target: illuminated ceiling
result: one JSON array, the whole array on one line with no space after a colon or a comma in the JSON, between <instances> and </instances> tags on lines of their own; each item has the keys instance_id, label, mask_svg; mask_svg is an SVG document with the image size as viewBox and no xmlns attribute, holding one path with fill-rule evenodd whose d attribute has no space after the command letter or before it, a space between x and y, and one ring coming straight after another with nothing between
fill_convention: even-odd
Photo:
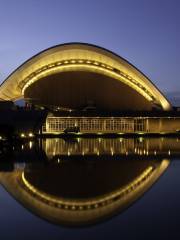
<instances>
[{"instance_id":1,"label":"illuminated ceiling","mask_svg":"<svg viewBox=\"0 0 180 240\"><path fill-rule=\"evenodd\" d=\"M128 86L142 96L149 102L156 106L158 106L167 111L171 109L171 105L163 95L147 77L136 68L124 59L105 49L93 45L78 43L71 43L56 46L39 53L24 63L17 69L4 81L0 87L0 99L9 100L16 100L24 98L24 94L28 87L41 79L46 78L51 75L64 72L73 72L85 71L95 73L112 78Z\"/></svg>"}]
</instances>

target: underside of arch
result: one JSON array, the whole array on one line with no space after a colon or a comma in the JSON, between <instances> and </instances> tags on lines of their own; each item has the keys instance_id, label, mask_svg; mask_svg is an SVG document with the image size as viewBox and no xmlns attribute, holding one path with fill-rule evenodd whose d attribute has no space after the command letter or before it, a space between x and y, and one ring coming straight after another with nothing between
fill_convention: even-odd
<instances>
[{"instance_id":1,"label":"underside of arch","mask_svg":"<svg viewBox=\"0 0 180 240\"><path fill-rule=\"evenodd\" d=\"M69 72L63 72L44 77L30 85L24 92L24 97L34 104L42 105L46 105L57 106L64 108L80 110L86 107L90 103L94 106L99 110L117 111L120 110L151 110L154 106L153 102L149 101L139 93L127 85L122 82L107 76L92 72L76 71Z\"/></svg>"},{"instance_id":2,"label":"underside of arch","mask_svg":"<svg viewBox=\"0 0 180 240\"><path fill-rule=\"evenodd\" d=\"M27 61L23 64L8 77L0 87L0 98L7 100L15 100L21 98L28 99L34 103L43 104L50 104L58 106L65 106L78 109L86 105L88 101L94 102L97 107L101 109L112 110L150 110L154 108L162 109L167 111L172 109L171 105L163 95L144 74L124 59L113 53L105 49L93 45L81 43L71 43L56 46L48 49L38 54ZM65 96L69 97L68 101Z\"/></svg>"}]
</instances>

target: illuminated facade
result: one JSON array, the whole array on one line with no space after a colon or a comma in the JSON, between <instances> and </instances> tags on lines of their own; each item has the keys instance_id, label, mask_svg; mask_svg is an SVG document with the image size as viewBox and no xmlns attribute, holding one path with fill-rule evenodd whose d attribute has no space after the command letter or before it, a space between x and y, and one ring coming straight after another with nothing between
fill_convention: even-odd
<instances>
[{"instance_id":1,"label":"illuminated facade","mask_svg":"<svg viewBox=\"0 0 180 240\"><path fill-rule=\"evenodd\" d=\"M59 117L50 115L46 117L46 121L42 129L44 134L59 134L63 133L65 129L71 128L77 125L80 129L80 132L77 134L96 134L94 133L101 134L109 134L113 133L120 134L130 134L134 133L143 134L156 134L160 133L164 134L179 133L180 129L180 116L172 117L166 117L168 116L162 117Z\"/></svg>"},{"instance_id":2,"label":"illuminated facade","mask_svg":"<svg viewBox=\"0 0 180 240\"><path fill-rule=\"evenodd\" d=\"M171 110L171 105L158 89L154 86L148 78L136 68L124 59L105 49L93 45L78 43L73 43L55 46L36 55L24 63L7 78L0 87L0 98L6 100L16 100L22 98L29 98L29 101L44 105L52 105L72 109L77 109L86 105L88 100L93 101L96 105L96 107L108 110L137 109L148 110L157 107L166 110ZM131 105L126 105L126 101L128 96L132 97Z\"/></svg>"},{"instance_id":3,"label":"illuminated facade","mask_svg":"<svg viewBox=\"0 0 180 240\"><path fill-rule=\"evenodd\" d=\"M103 48L88 44L78 43L70 43L55 46L39 53L24 63L17 69L4 81L0 87L0 99L15 101L22 98L31 105L43 107L53 111L57 111L61 112L61 116L48 116L43 128L43 133L60 133L70 127L78 126L81 133L122 133L145 132L151 132L151 119L136 117L118 117L114 114L112 119L108 114L101 118L98 113L103 112L109 113L136 112L140 111L143 112L162 111L167 112L172 110L172 106L152 82L141 72L137 68L121 57ZM68 117L63 116L62 111L66 112L81 112L80 116L76 117L72 115ZM90 109L95 109L97 113L96 116L90 117ZM179 125L173 128L173 131L179 130ZM162 123L157 122L155 129ZM161 133L165 130L158 128ZM82 117L85 111L85 117Z\"/></svg>"},{"instance_id":4,"label":"illuminated facade","mask_svg":"<svg viewBox=\"0 0 180 240\"><path fill-rule=\"evenodd\" d=\"M112 118L108 117L104 118L100 117L73 117L69 118L61 117L47 117L47 119L43 129L44 132L50 133L63 132L65 128L66 129L71 127L78 126L80 127L80 132L83 133L97 133L95 132L104 133L112 133L123 132L125 133L139 131L144 131L145 126L145 122L144 119L134 118Z\"/></svg>"}]
</instances>

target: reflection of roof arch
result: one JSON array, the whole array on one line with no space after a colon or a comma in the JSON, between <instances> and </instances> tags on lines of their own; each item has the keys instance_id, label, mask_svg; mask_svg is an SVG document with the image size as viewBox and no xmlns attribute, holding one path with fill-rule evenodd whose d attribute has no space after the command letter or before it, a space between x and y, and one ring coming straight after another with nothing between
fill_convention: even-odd
<instances>
[{"instance_id":1,"label":"reflection of roof arch","mask_svg":"<svg viewBox=\"0 0 180 240\"><path fill-rule=\"evenodd\" d=\"M10 75L3 83L0 88L0 98L8 100L15 100L23 97L27 89L36 82L41 79L54 74L65 72L75 72L84 71L102 75L119 81L129 87L142 96L149 102L153 103L154 106L159 105L162 109L167 110L171 109L171 105L162 94L152 83L147 77L136 68L124 59L113 53L105 49L93 45L78 43L71 43L67 44L58 45L41 52L30 59L23 64Z\"/></svg>"},{"instance_id":2,"label":"reflection of roof arch","mask_svg":"<svg viewBox=\"0 0 180 240\"><path fill-rule=\"evenodd\" d=\"M140 197L154 184L167 168L169 164L169 159L164 159L160 161L138 161L130 160L129 163L125 159L126 169L133 167L132 170L136 172L130 176L129 181L126 178L123 185L118 183L114 190L105 192L102 194L89 198L76 198L58 197L53 194L38 188L28 181L28 174L30 177L33 172L39 174L36 169L32 170L28 169L24 171L20 170L8 173L0 173L0 182L8 192L24 206L40 217L56 224L63 224L67 226L84 226L89 224L93 224L106 219L118 213L129 206ZM109 186L116 185L118 179L107 178L111 184ZM125 168L121 169L122 163L120 160L118 164L119 165L118 172L122 173ZM61 175L59 175L58 183L62 180ZM54 173L53 173L50 168L51 176L48 180L49 181ZM108 163L108 167L113 165L111 160L109 165ZM122 178L122 174L118 174L118 178ZM142 170L137 172L139 166ZM100 166L104 165L106 161L104 161ZM91 180L95 178L90 175ZM73 191L74 184L70 190ZM101 175L105 175L102 170ZM42 175L38 178L42 180ZM81 181L81 185L83 185L84 181ZM86 184L87 192L89 188ZM110 187L106 186L106 191ZM67 173L64 179L67 179ZM39 181L40 185L43 181ZM132 177L136 175L136 178ZM100 181L101 185L102 187L102 182ZM138 166L134 167L138 164ZM99 176L95 179L99 178Z\"/></svg>"}]
</instances>

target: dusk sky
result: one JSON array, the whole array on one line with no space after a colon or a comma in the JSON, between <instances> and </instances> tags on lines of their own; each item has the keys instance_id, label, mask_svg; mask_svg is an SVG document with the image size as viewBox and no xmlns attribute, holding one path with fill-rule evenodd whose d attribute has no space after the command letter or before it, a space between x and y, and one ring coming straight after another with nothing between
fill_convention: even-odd
<instances>
[{"instance_id":1,"label":"dusk sky","mask_svg":"<svg viewBox=\"0 0 180 240\"><path fill-rule=\"evenodd\" d=\"M110 50L125 58L149 77L158 87L164 93L171 98L174 96L180 99L180 0L90 0L92 1L81 0L0 0L0 83L14 70L21 64L29 58L41 51L54 45L69 42L86 42L101 46Z\"/></svg>"}]
</instances>

